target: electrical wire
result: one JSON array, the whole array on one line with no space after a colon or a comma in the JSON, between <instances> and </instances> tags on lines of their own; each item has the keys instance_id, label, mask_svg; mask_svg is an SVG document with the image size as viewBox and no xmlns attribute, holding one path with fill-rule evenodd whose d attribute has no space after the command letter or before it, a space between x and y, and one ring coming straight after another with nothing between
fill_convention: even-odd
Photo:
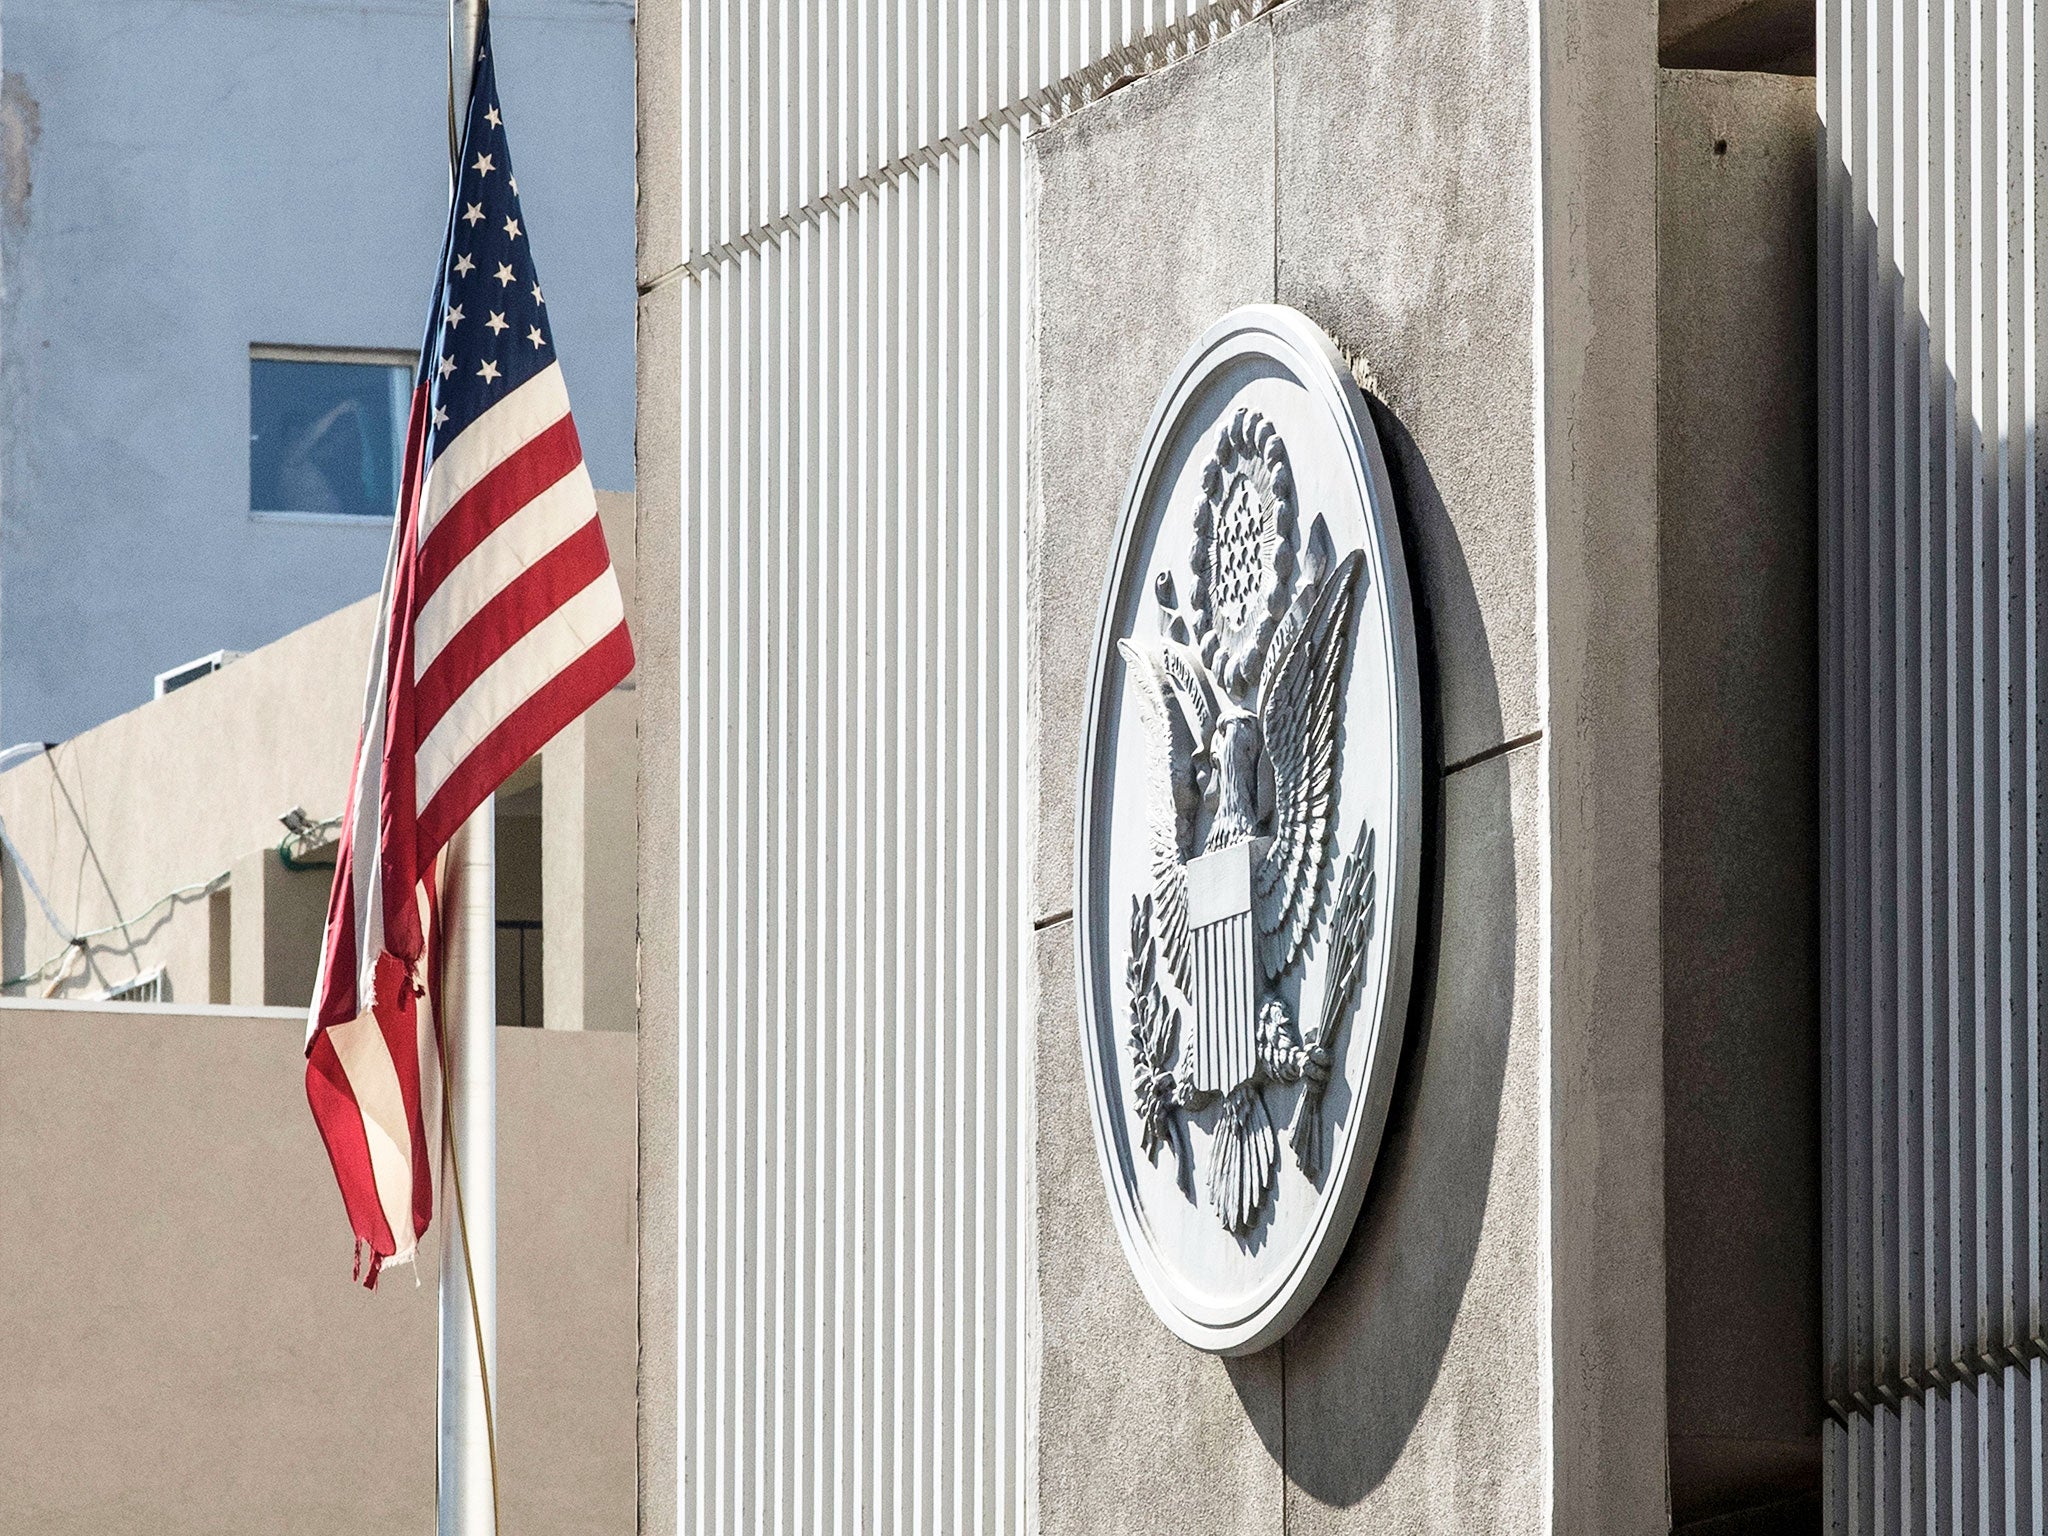
<instances>
[{"instance_id":1,"label":"electrical wire","mask_svg":"<svg viewBox=\"0 0 2048 1536\"><path fill-rule=\"evenodd\" d=\"M230 872L224 871L210 879L178 888L157 899L134 917L80 933L71 934L64 946L35 968L18 976L0 979L0 988L29 984L43 979L53 965L87 946L92 940L137 924L160 909L177 901L211 893L228 885ZM52 918L52 923L60 933L67 931Z\"/></svg>"},{"instance_id":2,"label":"electrical wire","mask_svg":"<svg viewBox=\"0 0 2048 1536\"><path fill-rule=\"evenodd\" d=\"M56 913L0 817L0 843L41 910L51 930L65 941L62 947L32 969L17 976L0 978L0 989L28 985L46 978L52 967L86 949L91 940L131 928L164 907L183 899L211 894L229 883L230 871L171 891L153 902L132 918L120 918L105 926L81 933L73 931ZM334 867L334 860L300 860L290 849L295 842L302 849L317 845L313 840L339 827L342 818L338 816L307 825L303 832L288 832L276 849L285 868L293 872ZM0 772L17 756L50 751L51 743L27 742L0 749Z\"/></svg>"}]
</instances>

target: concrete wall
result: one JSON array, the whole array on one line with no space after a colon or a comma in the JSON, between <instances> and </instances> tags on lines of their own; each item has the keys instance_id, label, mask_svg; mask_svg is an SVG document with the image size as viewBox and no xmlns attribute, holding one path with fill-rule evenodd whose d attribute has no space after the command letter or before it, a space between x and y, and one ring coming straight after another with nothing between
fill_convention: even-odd
<instances>
[{"instance_id":1,"label":"concrete wall","mask_svg":"<svg viewBox=\"0 0 2048 1536\"><path fill-rule=\"evenodd\" d=\"M1260 21L1034 135L1037 742L1039 757L1039 1504L1044 1530L1655 1532L1667 1529L1657 461L1654 32L1649 14L1597 3L1528 9L1476 1L1414 13L1347 0L1288 0ZM1231 305L1269 298L1306 310L1352 357L1387 448L1417 602L1430 742L1429 858L1411 1035L1383 1152L1349 1249L1320 1301L1275 1350L1227 1364L1183 1348L1151 1318L1117 1253L1087 1132L1075 1040L1068 906L1080 689L1121 485L1160 381L1203 326Z\"/></svg>"},{"instance_id":2,"label":"concrete wall","mask_svg":"<svg viewBox=\"0 0 2048 1536\"><path fill-rule=\"evenodd\" d=\"M0 741L67 738L149 698L152 674L215 648L256 648L377 587L390 526L251 520L248 509L248 346L253 342L417 349L447 208L444 0L312 0L254 6L222 0L8 0L0 130L0 274ZM501 0L493 7L500 85L553 320L592 474L599 486L630 490L633 407L632 5L629 0Z\"/></svg>"},{"instance_id":3,"label":"concrete wall","mask_svg":"<svg viewBox=\"0 0 2048 1536\"><path fill-rule=\"evenodd\" d=\"M1542 825L1530 284L1534 243L1526 9L1473 3L1417 11L1328 0L1294 0L1259 23L1035 136L1035 157L1038 753L1041 765L1038 1181L1041 1309L1038 1499L1046 1533L1226 1529L1248 1532L1533 1531L1545 1523L1538 936ZM1179 1345L1148 1311L1117 1250L1086 1119L1076 1034L1069 906L1076 721L1121 485L1161 382L1203 327L1232 304L1274 299L1303 308L1359 360L1389 459L1420 614L1431 764L1426 896L1410 1042L1382 1154L1350 1252L1300 1327L1269 1352L1229 1363Z\"/></svg>"},{"instance_id":4,"label":"concrete wall","mask_svg":"<svg viewBox=\"0 0 2048 1536\"><path fill-rule=\"evenodd\" d=\"M1815 272L1815 108L1812 81L1778 76L1672 72L1663 76L1659 123L1659 471L1664 759L1663 956L1665 979L1667 1326L1673 1512L1681 1522L1779 1502L1786 1530L1818 1528L1797 1501L1819 1488L1820 1382L1819 1068Z\"/></svg>"},{"instance_id":5,"label":"concrete wall","mask_svg":"<svg viewBox=\"0 0 2048 1536\"><path fill-rule=\"evenodd\" d=\"M683 790L681 780L681 694L683 614L680 549L685 536L682 509L680 294L673 284L643 299L638 367L644 407L637 426L639 539L645 581L635 665L643 699L636 798L636 900L639 1144L639 1227L642 1264L637 1317L641 1348L637 1442L640 1532L667 1533L678 1531L678 1370L681 1147L681 923Z\"/></svg>"},{"instance_id":6,"label":"concrete wall","mask_svg":"<svg viewBox=\"0 0 2048 1536\"><path fill-rule=\"evenodd\" d=\"M420 1278L390 1269L375 1294L350 1284L351 1246L342 1206L303 1095L302 1021L295 1013L0 1005L0 1463L0 1529L86 1536L431 1530L434 1504L435 1235ZM634 1520L634 1050L627 1038L500 1032L500 1245L499 1442L506 1533L631 1532Z\"/></svg>"},{"instance_id":7,"label":"concrete wall","mask_svg":"<svg viewBox=\"0 0 2048 1536\"><path fill-rule=\"evenodd\" d=\"M26 995L93 996L161 966L168 1001L208 1003L216 970L229 979L225 1002L301 1006L310 998L331 870L288 871L278 857L281 812L298 805L316 822L341 813L354 757L375 607L371 597L320 620L195 682L0 772L0 821L61 919L76 933L113 926L82 955L45 967L65 946L30 893L15 858L0 859L0 974ZM509 808L535 819L508 839L501 882L506 916L537 918L558 920L579 936L553 959L557 1026L592 1027L629 1028L632 867L624 843L630 833L636 694L630 680L507 783ZM600 511L633 613L633 498L601 492ZM582 786L571 802L545 794L546 761L558 754L561 784ZM541 955L531 1001L539 1012L550 966ZM594 768L589 733L599 732Z\"/></svg>"}]
</instances>

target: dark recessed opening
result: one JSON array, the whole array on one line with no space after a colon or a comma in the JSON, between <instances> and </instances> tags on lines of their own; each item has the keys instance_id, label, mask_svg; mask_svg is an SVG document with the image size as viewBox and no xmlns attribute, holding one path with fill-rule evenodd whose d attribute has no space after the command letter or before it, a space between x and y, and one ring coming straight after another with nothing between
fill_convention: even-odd
<instances>
[{"instance_id":1,"label":"dark recessed opening","mask_svg":"<svg viewBox=\"0 0 2048 1536\"><path fill-rule=\"evenodd\" d=\"M1660 63L1667 68L1760 72L1811 76L1816 70L1816 11L1812 0L1740 0L1731 6L1724 2L1716 5L1668 7L1660 31ZM1718 15L1701 26L1686 16L1685 12L1718 11Z\"/></svg>"}]
</instances>

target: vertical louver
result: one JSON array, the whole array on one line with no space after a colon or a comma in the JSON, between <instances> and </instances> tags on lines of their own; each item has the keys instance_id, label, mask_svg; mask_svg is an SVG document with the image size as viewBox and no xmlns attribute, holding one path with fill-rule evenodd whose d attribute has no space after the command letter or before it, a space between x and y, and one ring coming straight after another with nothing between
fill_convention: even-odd
<instances>
[{"instance_id":1,"label":"vertical louver","mask_svg":"<svg viewBox=\"0 0 2048 1536\"><path fill-rule=\"evenodd\" d=\"M1194 5L1187 0L791 5L682 0L680 146L642 146L643 178L681 164L682 250L646 287L681 284L681 697L681 794L678 1505L682 1532L1022 1532L1027 1519L1026 1331L1030 1302L1031 918L1026 906L1027 700L1024 134L1031 125L1207 41L1265 4Z\"/></svg>"},{"instance_id":2,"label":"vertical louver","mask_svg":"<svg viewBox=\"0 0 2048 1536\"><path fill-rule=\"evenodd\" d=\"M2041 1023L2041 579L2035 438L2040 360L2037 12L2023 6L1824 0L1820 10L1823 674L1826 717L1826 1391L1834 1417L1825 1438L1831 1529L1848 1533L2041 1529L2043 1058Z\"/></svg>"},{"instance_id":3,"label":"vertical louver","mask_svg":"<svg viewBox=\"0 0 2048 1536\"><path fill-rule=\"evenodd\" d=\"M1026 1215L1022 1201L1027 1071L1022 840L1024 676L1019 142L1006 131L696 279L685 303L684 625L680 1432L683 1531L1009 1530L1019 1528Z\"/></svg>"},{"instance_id":4,"label":"vertical louver","mask_svg":"<svg viewBox=\"0 0 2048 1536\"><path fill-rule=\"evenodd\" d=\"M675 0L683 7L680 129L684 187L683 240L691 256L708 256L861 191L1005 126L1026 127L1186 53L1276 0Z\"/></svg>"}]
</instances>

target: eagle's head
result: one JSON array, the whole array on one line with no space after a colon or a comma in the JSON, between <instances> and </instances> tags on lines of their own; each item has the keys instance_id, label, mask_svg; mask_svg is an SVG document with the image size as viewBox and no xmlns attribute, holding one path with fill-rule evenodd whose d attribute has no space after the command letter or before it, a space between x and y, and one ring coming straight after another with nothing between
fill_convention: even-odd
<instances>
[{"instance_id":1,"label":"eagle's head","mask_svg":"<svg viewBox=\"0 0 2048 1536\"><path fill-rule=\"evenodd\" d=\"M1212 815L1204 851L1214 851L1256 837L1263 818L1262 801L1270 797L1262 792L1263 736L1257 716L1232 706L1222 714L1206 748L1195 755L1205 807Z\"/></svg>"}]
</instances>

